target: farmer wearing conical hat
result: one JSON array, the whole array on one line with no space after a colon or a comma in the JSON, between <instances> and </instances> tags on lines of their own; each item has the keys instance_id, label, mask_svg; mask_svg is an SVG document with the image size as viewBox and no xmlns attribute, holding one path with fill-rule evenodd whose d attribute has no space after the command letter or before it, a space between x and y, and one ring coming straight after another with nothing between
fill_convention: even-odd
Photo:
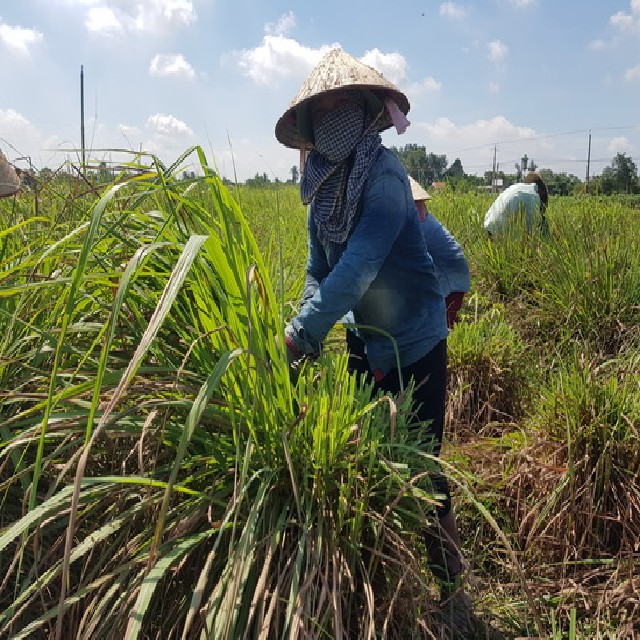
<instances>
[{"instance_id":1,"label":"farmer wearing conical hat","mask_svg":"<svg viewBox=\"0 0 640 640\"><path fill-rule=\"evenodd\" d=\"M7 197L15 194L20 189L20 180L15 170L12 165L10 165L3 153L0 150L0 197Z\"/></svg>"},{"instance_id":2,"label":"farmer wearing conical hat","mask_svg":"<svg viewBox=\"0 0 640 640\"><path fill-rule=\"evenodd\" d=\"M547 230L546 211L548 204L548 192L547 187L540 175L536 171L528 173L523 182L515 183L500 193L487 211L484 221L484 227L490 236L498 235L513 227L520 216L524 217L524 224L527 230L531 231L537 228L544 232Z\"/></svg>"},{"instance_id":3,"label":"farmer wearing conical hat","mask_svg":"<svg viewBox=\"0 0 640 640\"><path fill-rule=\"evenodd\" d=\"M430 254L434 262L435 270L445 300L447 317L447 324L450 329L458 321L458 313L462 305L465 294L470 290L470 271L467 259L460 244L445 226L429 212L426 202L432 198L416 180L409 176L409 180L413 196L421 223L422 234Z\"/></svg>"},{"instance_id":4,"label":"farmer wearing conical hat","mask_svg":"<svg viewBox=\"0 0 640 640\"><path fill-rule=\"evenodd\" d=\"M321 343L336 322L352 311L356 324L378 329L357 328L367 353L359 369L373 380L377 389L396 394L412 376L416 382L414 400L425 443L434 442L438 454L443 434L447 377L447 330L444 298L423 238L406 171L396 156L382 144L379 132L394 125L400 134L409 123L406 117L410 105L405 95L379 73L337 48L327 53L300 88L299 92L276 125L275 135L282 144L300 150L303 163L300 188L303 202L308 205L308 256L305 287L299 313L286 325L285 338L290 360L319 353ZM442 473L434 481L436 492L446 497L437 511L439 525L425 533L430 565L442 584L442 596L462 624L472 625L472 604L460 586L463 567L459 536L451 506L450 490ZM398 370L395 347L401 363Z\"/></svg>"}]
</instances>

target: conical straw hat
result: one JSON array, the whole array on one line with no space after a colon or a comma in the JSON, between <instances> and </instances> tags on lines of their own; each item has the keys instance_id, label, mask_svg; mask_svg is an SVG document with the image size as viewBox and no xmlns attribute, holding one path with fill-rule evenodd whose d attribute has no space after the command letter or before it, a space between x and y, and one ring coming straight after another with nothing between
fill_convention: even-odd
<instances>
[{"instance_id":1,"label":"conical straw hat","mask_svg":"<svg viewBox=\"0 0 640 640\"><path fill-rule=\"evenodd\" d=\"M0 197L4 197L13 195L19 190L20 184L20 180L14 168L9 163L1 151L0 152Z\"/></svg>"},{"instance_id":2,"label":"conical straw hat","mask_svg":"<svg viewBox=\"0 0 640 640\"><path fill-rule=\"evenodd\" d=\"M406 96L380 73L371 67L359 61L339 48L327 52L303 84L287 110L276 124L275 131L276 138L283 144L292 148L300 148L310 145L309 132L310 120L307 110L310 101L322 94L345 88L354 88L362 91L372 112L376 115L382 110L385 98L391 98L405 115L409 112L410 105ZM378 128L381 132L393 124L386 109L378 122Z\"/></svg>"},{"instance_id":3,"label":"conical straw hat","mask_svg":"<svg viewBox=\"0 0 640 640\"><path fill-rule=\"evenodd\" d=\"M412 196L414 201L424 201L432 199L432 198L417 181L408 175L411 188Z\"/></svg>"}]
</instances>

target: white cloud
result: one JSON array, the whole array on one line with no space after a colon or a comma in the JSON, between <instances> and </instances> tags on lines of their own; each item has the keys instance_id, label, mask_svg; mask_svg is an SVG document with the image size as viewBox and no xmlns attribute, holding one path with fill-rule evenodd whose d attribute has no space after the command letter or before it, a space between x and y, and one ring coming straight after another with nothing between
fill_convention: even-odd
<instances>
[{"instance_id":1,"label":"white cloud","mask_svg":"<svg viewBox=\"0 0 640 640\"><path fill-rule=\"evenodd\" d=\"M35 129L31 123L21 114L13 109L0 109L0 138L9 138L16 134L24 135L25 134L36 134Z\"/></svg>"},{"instance_id":2,"label":"white cloud","mask_svg":"<svg viewBox=\"0 0 640 640\"><path fill-rule=\"evenodd\" d=\"M360 61L372 67L384 75L387 80L397 85L406 80L407 61L400 53L395 52L386 54L376 48L366 52Z\"/></svg>"},{"instance_id":3,"label":"white cloud","mask_svg":"<svg viewBox=\"0 0 640 640\"><path fill-rule=\"evenodd\" d=\"M433 77L429 76L429 77L425 78L421 84L423 86L429 91L437 91L441 89L443 83L436 81Z\"/></svg>"},{"instance_id":4,"label":"white cloud","mask_svg":"<svg viewBox=\"0 0 640 640\"><path fill-rule=\"evenodd\" d=\"M175 136L193 136L193 131L184 122L171 115L158 114L149 117L147 123L147 124L155 133L164 135Z\"/></svg>"},{"instance_id":5,"label":"white cloud","mask_svg":"<svg viewBox=\"0 0 640 640\"><path fill-rule=\"evenodd\" d=\"M151 0L149 3L150 7L146 10L151 15L158 14L168 22L181 22L187 25L196 20L196 14L193 2L190 0Z\"/></svg>"},{"instance_id":6,"label":"white cloud","mask_svg":"<svg viewBox=\"0 0 640 640\"><path fill-rule=\"evenodd\" d=\"M500 91L500 85L497 83L493 81L489 83L489 89L490 93L494 94L498 94Z\"/></svg>"},{"instance_id":7,"label":"white cloud","mask_svg":"<svg viewBox=\"0 0 640 640\"><path fill-rule=\"evenodd\" d=\"M195 76L195 72L191 64L186 60L182 54L156 54L150 64L149 73L153 76L172 76L193 79Z\"/></svg>"},{"instance_id":8,"label":"white cloud","mask_svg":"<svg viewBox=\"0 0 640 640\"><path fill-rule=\"evenodd\" d=\"M93 7L88 10L85 22L85 25L88 30L95 33L118 33L123 31L123 25L113 10L107 7Z\"/></svg>"},{"instance_id":9,"label":"white cloud","mask_svg":"<svg viewBox=\"0 0 640 640\"><path fill-rule=\"evenodd\" d=\"M288 78L299 78L302 82L324 55L333 48L340 47L340 43L333 43L315 48L303 46L296 40L286 35L295 25L295 19L292 12L282 16L278 22L265 27L265 34L260 45L254 48L233 52L231 56L246 76L250 77L257 84L266 85ZM374 68L395 84L399 84L407 80L407 63L405 58L398 52L385 53L376 48L365 52L360 61ZM435 80L427 78L424 84L432 90L438 84Z\"/></svg>"},{"instance_id":10,"label":"white cloud","mask_svg":"<svg viewBox=\"0 0 640 640\"><path fill-rule=\"evenodd\" d=\"M42 136L35 126L25 117L20 113L13 109L4 109L0 108L0 142L6 155L11 162L18 158L33 153L33 149L51 148L59 143L56 138L55 145L53 140L43 140ZM10 148L4 147L5 142ZM33 158L34 163L37 160Z\"/></svg>"},{"instance_id":11,"label":"white cloud","mask_svg":"<svg viewBox=\"0 0 640 640\"><path fill-rule=\"evenodd\" d=\"M537 0L509 0L509 3L518 8L523 8L531 6L535 4Z\"/></svg>"},{"instance_id":12,"label":"white cloud","mask_svg":"<svg viewBox=\"0 0 640 640\"><path fill-rule=\"evenodd\" d=\"M412 98L425 93L433 94L439 92L442 88L442 83L430 76L429 76L418 82L414 82L406 84L403 89L408 96Z\"/></svg>"},{"instance_id":13,"label":"white cloud","mask_svg":"<svg viewBox=\"0 0 640 640\"><path fill-rule=\"evenodd\" d=\"M303 46L293 39L281 35L275 36L267 34L263 38L262 43L254 49L246 49L232 54L238 65L248 77L258 84L265 85L275 82L279 79L294 77L301 77L301 82L327 51L339 45L327 45L316 49Z\"/></svg>"},{"instance_id":14,"label":"white cloud","mask_svg":"<svg viewBox=\"0 0 640 640\"><path fill-rule=\"evenodd\" d=\"M610 17L609 21L612 26L623 31L640 31L640 0L630 0L630 13L619 11Z\"/></svg>"},{"instance_id":15,"label":"white cloud","mask_svg":"<svg viewBox=\"0 0 640 640\"><path fill-rule=\"evenodd\" d=\"M589 49L594 51L598 51L603 50L607 48L607 44L604 40L600 39L596 39L591 41L588 46Z\"/></svg>"},{"instance_id":16,"label":"white cloud","mask_svg":"<svg viewBox=\"0 0 640 640\"><path fill-rule=\"evenodd\" d=\"M438 118L434 124L421 124L434 139L445 140L450 139L452 144L462 144L466 146L474 146L478 144L494 144L496 140L526 139L537 136L535 130L529 127L521 127L512 123L503 116L497 116L489 120L481 119L469 125L458 126L448 118L444 117Z\"/></svg>"},{"instance_id":17,"label":"white cloud","mask_svg":"<svg viewBox=\"0 0 640 640\"><path fill-rule=\"evenodd\" d=\"M439 11L440 15L443 16L454 19L461 19L467 16L467 10L464 6L460 5L454 3L449 1L440 4Z\"/></svg>"},{"instance_id":18,"label":"white cloud","mask_svg":"<svg viewBox=\"0 0 640 640\"><path fill-rule=\"evenodd\" d=\"M621 136L612 138L608 145L607 149L609 153L613 156L618 153L625 153L630 154L633 150L633 146L625 136Z\"/></svg>"},{"instance_id":19,"label":"white cloud","mask_svg":"<svg viewBox=\"0 0 640 640\"><path fill-rule=\"evenodd\" d=\"M442 117L431 123L414 123L415 127L425 132L427 147L435 153L445 154L450 163L456 156L460 158L467 173L483 173L491 168L496 141L510 141L497 146L497 158L501 168L508 173L513 171L513 163L526 153L538 163L538 159L548 154L549 144L541 139L533 128L515 125L502 115L489 119L481 119L465 125L458 125L448 118Z\"/></svg>"},{"instance_id":20,"label":"white cloud","mask_svg":"<svg viewBox=\"0 0 640 640\"><path fill-rule=\"evenodd\" d=\"M289 13L282 15L276 23L270 23L265 26L265 31L268 35L281 36L287 35L292 31L296 24L294 15L291 10Z\"/></svg>"},{"instance_id":21,"label":"white cloud","mask_svg":"<svg viewBox=\"0 0 640 640\"><path fill-rule=\"evenodd\" d=\"M627 69L624 74L624 79L629 82L640 80L640 65Z\"/></svg>"},{"instance_id":22,"label":"white cloud","mask_svg":"<svg viewBox=\"0 0 640 640\"><path fill-rule=\"evenodd\" d=\"M610 24L615 27L625 30L631 28L633 25L633 16L626 13L622 11L620 11L610 17Z\"/></svg>"},{"instance_id":23,"label":"white cloud","mask_svg":"<svg viewBox=\"0 0 640 640\"><path fill-rule=\"evenodd\" d=\"M11 26L4 23L0 23L0 42L8 48L17 53L24 56L30 56L30 48L40 43L44 40L43 34L36 30L25 28L18 26Z\"/></svg>"},{"instance_id":24,"label":"white cloud","mask_svg":"<svg viewBox=\"0 0 640 640\"><path fill-rule=\"evenodd\" d=\"M500 62L506 57L508 53L508 49L506 45L499 40L495 40L488 43L487 47L489 52L488 55L489 59L494 62Z\"/></svg>"},{"instance_id":25,"label":"white cloud","mask_svg":"<svg viewBox=\"0 0 640 640\"><path fill-rule=\"evenodd\" d=\"M196 21L197 17L193 2L189 0L148 0L136 3L119 0L104 0L100 1L82 0L77 1L69 0L65 4L72 8L88 6L85 22L87 29L94 33L109 35L116 33L159 33L180 26L188 25Z\"/></svg>"}]
</instances>

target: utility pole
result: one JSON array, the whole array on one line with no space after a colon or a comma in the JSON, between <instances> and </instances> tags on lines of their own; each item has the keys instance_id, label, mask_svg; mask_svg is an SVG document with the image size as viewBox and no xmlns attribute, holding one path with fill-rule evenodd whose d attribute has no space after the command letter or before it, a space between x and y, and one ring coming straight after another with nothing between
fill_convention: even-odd
<instances>
[{"instance_id":1,"label":"utility pole","mask_svg":"<svg viewBox=\"0 0 640 640\"><path fill-rule=\"evenodd\" d=\"M588 153L586 169L585 192L589 191L588 190L589 182L590 162L591 142L591 130L589 130L588 145Z\"/></svg>"},{"instance_id":2,"label":"utility pole","mask_svg":"<svg viewBox=\"0 0 640 640\"><path fill-rule=\"evenodd\" d=\"M83 65L81 65L80 73L81 115L81 148L82 170L83 175L86 179L86 170L85 147L85 133L84 110L84 82Z\"/></svg>"}]
</instances>

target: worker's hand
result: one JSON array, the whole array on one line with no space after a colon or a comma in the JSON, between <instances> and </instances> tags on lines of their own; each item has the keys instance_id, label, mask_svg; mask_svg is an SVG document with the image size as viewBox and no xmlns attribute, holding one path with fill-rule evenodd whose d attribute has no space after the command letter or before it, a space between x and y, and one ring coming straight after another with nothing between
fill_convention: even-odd
<instances>
[{"instance_id":1,"label":"worker's hand","mask_svg":"<svg viewBox=\"0 0 640 640\"><path fill-rule=\"evenodd\" d=\"M294 327L290 322L285 328L285 336L284 340L287 357L292 380L297 379L300 368L306 359L314 359L319 355L319 351L312 346L298 331Z\"/></svg>"},{"instance_id":2,"label":"worker's hand","mask_svg":"<svg viewBox=\"0 0 640 640\"><path fill-rule=\"evenodd\" d=\"M445 299L446 307L447 325L450 330L458 321L458 313L462 305L465 293L460 291L452 291Z\"/></svg>"},{"instance_id":3,"label":"worker's hand","mask_svg":"<svg viewBox=\"0 0 640 640\"><path fill-rule=\"evenodd\" d=\"M301 350L297 347L293 338L285 332L285 345L287 356L288 363L290 368L300 361L304 356Z\"/></svg>"}]
</instances>

